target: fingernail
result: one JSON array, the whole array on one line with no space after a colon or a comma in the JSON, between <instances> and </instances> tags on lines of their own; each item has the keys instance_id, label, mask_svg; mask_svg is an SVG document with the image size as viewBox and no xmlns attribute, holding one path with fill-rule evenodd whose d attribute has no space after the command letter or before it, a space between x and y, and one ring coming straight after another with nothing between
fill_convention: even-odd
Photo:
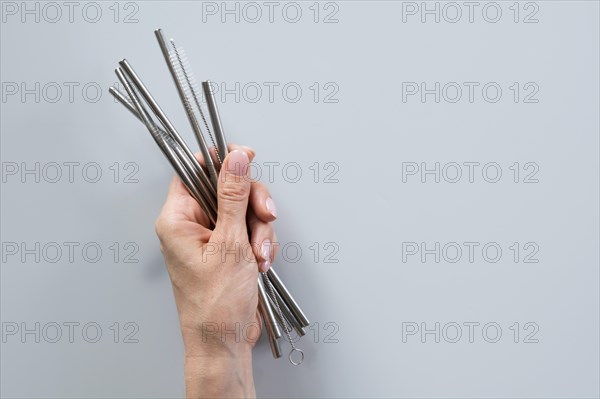
<instances>
[{"instance_id":1,"label":"fingernail","mask_svg":"<svg viewBox=\"0 0 600 399\"><path fill-rule=\"evenodd\" d=\"M247 165L249 164L249 160L248 156L245 151L235 150L228 154L227 169L228 173L238 176L242 176L246 174L247 170Z\"/></svg>"},{"instance_id":2,"label":"fingernail","mask_svg":"<svg viewBox=\"0 0 600 399\"><path fill-rule=\"evenodd\" d=\"M246 153L249 154L254 154L255 152L251 147L245 146L241 146Z\"/></svg>"},{"instance_id":3,"label":"fingernail","mask_svg":"<svg viewBox=\"0 0 600 399\"><path fill-rule=\"evenodd\" d=\"M277 216L277 212L275 204L271 197L268 197L266 201L266 207L270 214L271 212L272 216L276 218Z\"/></svg>"},{"instance_id":4,"label":"fingernail","mask_svg":"<svg viewBox=\"0 0 600 399\"><path fill-rule=\"evenodd\" d=\"M270 267L271 243L269 239L263 241L261 248L261 255L264 260L261 262L259 267L261 272L267 272Z\"/></svg>"}]
</instances>

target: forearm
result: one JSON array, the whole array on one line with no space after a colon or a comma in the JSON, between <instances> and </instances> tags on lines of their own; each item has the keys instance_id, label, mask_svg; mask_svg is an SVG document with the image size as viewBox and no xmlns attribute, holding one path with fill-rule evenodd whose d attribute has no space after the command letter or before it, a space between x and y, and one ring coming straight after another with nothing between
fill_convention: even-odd
<instances>
[{"instance_id":1,"label":"forearm","mask_svg":"<svg viewBox=\"0 0 600 399\"><path fill-rule=\"evenodd\" d=\"M216 357L214 356L186 356L185 363L185 372L186 398L255 398L255 391L252 368L252 354L249 350L247 353L242 353Z\"/></svg>"}]
</instances>

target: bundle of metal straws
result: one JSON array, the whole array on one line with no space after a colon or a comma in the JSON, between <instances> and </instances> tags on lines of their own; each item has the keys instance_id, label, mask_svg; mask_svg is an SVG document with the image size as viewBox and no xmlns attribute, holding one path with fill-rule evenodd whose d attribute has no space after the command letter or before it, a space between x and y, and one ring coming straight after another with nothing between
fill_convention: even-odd
<instances>
[{"instance_id":1,"label":"bundle of metal straws","mask_svg":"<svg viewBox=\"0 0 600 399\"><path fill-rule=\"evenodd\" d=\"M110 93L145 125L156 143L190 192L208 216L212 224L216 224L217 214L217 191L218 170L228 153L227 144L210 82L202 81L202 92L199 92L182 48L176 46L173 40L168 41L160 28L154 32L174 82L205 161L205 170L194 155L132 67L125 59L119 62L119 67L115 71L126 93L122 93L114 86L110 88ZM291 336L292 329L300 336L306 335L304 328L309 325L309 321L272 267L265 273L259 273L258 282L259 310L264 321L273 356L277 358L281 357L281 351L278 340L282 335L283 329L292 348L289 355L290 362L297 366L304 360L304 353L294 345L294 341ZM217 159L212 159L203 128L209 137ZM203 95L209 117L207 119L204 107ZM159 121L158 125L150 113Z\"/></svg>"}]
</instances>

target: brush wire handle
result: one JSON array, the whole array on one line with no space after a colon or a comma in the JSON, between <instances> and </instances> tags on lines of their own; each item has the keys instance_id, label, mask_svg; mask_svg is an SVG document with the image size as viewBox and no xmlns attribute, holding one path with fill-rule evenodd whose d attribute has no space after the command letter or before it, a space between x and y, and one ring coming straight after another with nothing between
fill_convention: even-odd
<instances>
[{"instance_id":1,"label":"brush wire handle","mask_svg":"<svg viewBox=\"0 0 600 399\"><path fill-rule=\"evenodd\" d=\"M191 84L191 79L187 71L183 69L184 65L181 55L177 52L175 46L170 47L161 29L157 29L155 33L158 43L170 72L189 121L198 143L207 168L212 186L216 190L218 178L217 172L212 159L201 128L195 113L195 100L191 97L195 97L194 87Z\"/></svg>"}]
</instances>

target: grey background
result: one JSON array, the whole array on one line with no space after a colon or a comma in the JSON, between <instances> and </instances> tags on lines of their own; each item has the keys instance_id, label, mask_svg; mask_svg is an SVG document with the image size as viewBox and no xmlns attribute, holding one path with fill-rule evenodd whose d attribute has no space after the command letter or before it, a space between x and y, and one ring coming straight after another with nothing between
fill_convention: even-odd
<instances>
[{"instance_id":1,"label":"grey background","mask_svg":"<svg viewBox=\"0 0 600 399\"><path fill-rule=\"evenodd\" d=\"M218 16L202 21L202 2L151 1L119 6L119 23L113 22L112 2L99 2L103 15L98 23L85 22L78 7L71 24L65 14L56 24L6 15L1 27L1 81L20 83L79 82L72 103L65 92L58 102L10 95L1 102L1 152L3 164L98 163L104 175L98 183L87 183L78 172L72 184L65 176L57 183L10 175L2 185L2 243L96 243L104 250L98 263L85 262L79 251L73 263L64 256L56 263L3 253L1 273L1 317L4 330L13 322L31 329L36 324L79 322L72 344L64 334L56 344L21 333L4 337L1 348L1 393L3 397L174 397L183 395L182 347L171 289L153 229L172 171L142 126L108 96L107 88L116 81L113 71L119 58L127 57L180 130L194 143L152 31L159 26L185 48L197 78L228 83L297 82L304 90L298 103L287 102L280 93L269 103L265 91L260 101L220 99L220 108L229 141L250 145L258 152L257 162L299 163L303 174L297 183L287 182L279 168L270 187L280 213L276 225L280 241L301 247L302 259L275 264L315 325L300 345L307 357L300 368L272 358L264 339L255 350L254 371L258 396L275 397L598 397L599 393L599 174L599 73L598 1L538 1L537 23L522 23L525 3L520 3L520 23L513 23L512 2L498 2L504 14L498 23L485 22L478 7L473 22L420 21L419 15L402 20L403 2L336 1L338 23L322 23L326 4L320 3L320 23L313 22L312 2L298 2L304 14L298 23L285 22L278 7L273 22L221 21ZM504 90L500 102L488 103L478 94L472 102L420 101L417 96L402 102L402 82L498 82ZM502 179L494 185L476 174L474 182L421 182L417 175L402 181L402 163L497 162L502 168ZM486 262L479 251L471 264L465 257L455 263L414 256L402 261L402 243L471 242L498 242L504 253L497 263ZM431 335L402 337L403 322L428 326L480 322L472 343L465 335L456 343ZM538 184L513 183L510 164L536 162ZM514 262L509 247L513 242L538 244L537 263ZM514 102L509 88L514 82L538 84L537 103ZM111 164L136 163L138 183L114 183ZM109 245L136 242L138 263L115 262ZM312 82L337 84L336 103L314 102ZM81 326L98 322L104 335L96 344L82 339ZM482 338L481 327L490 321L502 326L502 337L494 344ZM86 101L79 89L89 81L104 88L99 102ZM123 343L125 322L137 323L136 343ZM338 183L323 183L326 162L336 163ZM537 343L523 343L527 321L538 325ZM325 243L336 243L338 263L324 263ZM123 17L137 7L137 23L122 23ZM115 344L110 326L120 322L121 335ZM322 250L316 263L310 248L316 241ZM520 322L520 336L516 344L510 326ZM318 184L309 166L320 163Z\"/></svg>"}]
</instances>

